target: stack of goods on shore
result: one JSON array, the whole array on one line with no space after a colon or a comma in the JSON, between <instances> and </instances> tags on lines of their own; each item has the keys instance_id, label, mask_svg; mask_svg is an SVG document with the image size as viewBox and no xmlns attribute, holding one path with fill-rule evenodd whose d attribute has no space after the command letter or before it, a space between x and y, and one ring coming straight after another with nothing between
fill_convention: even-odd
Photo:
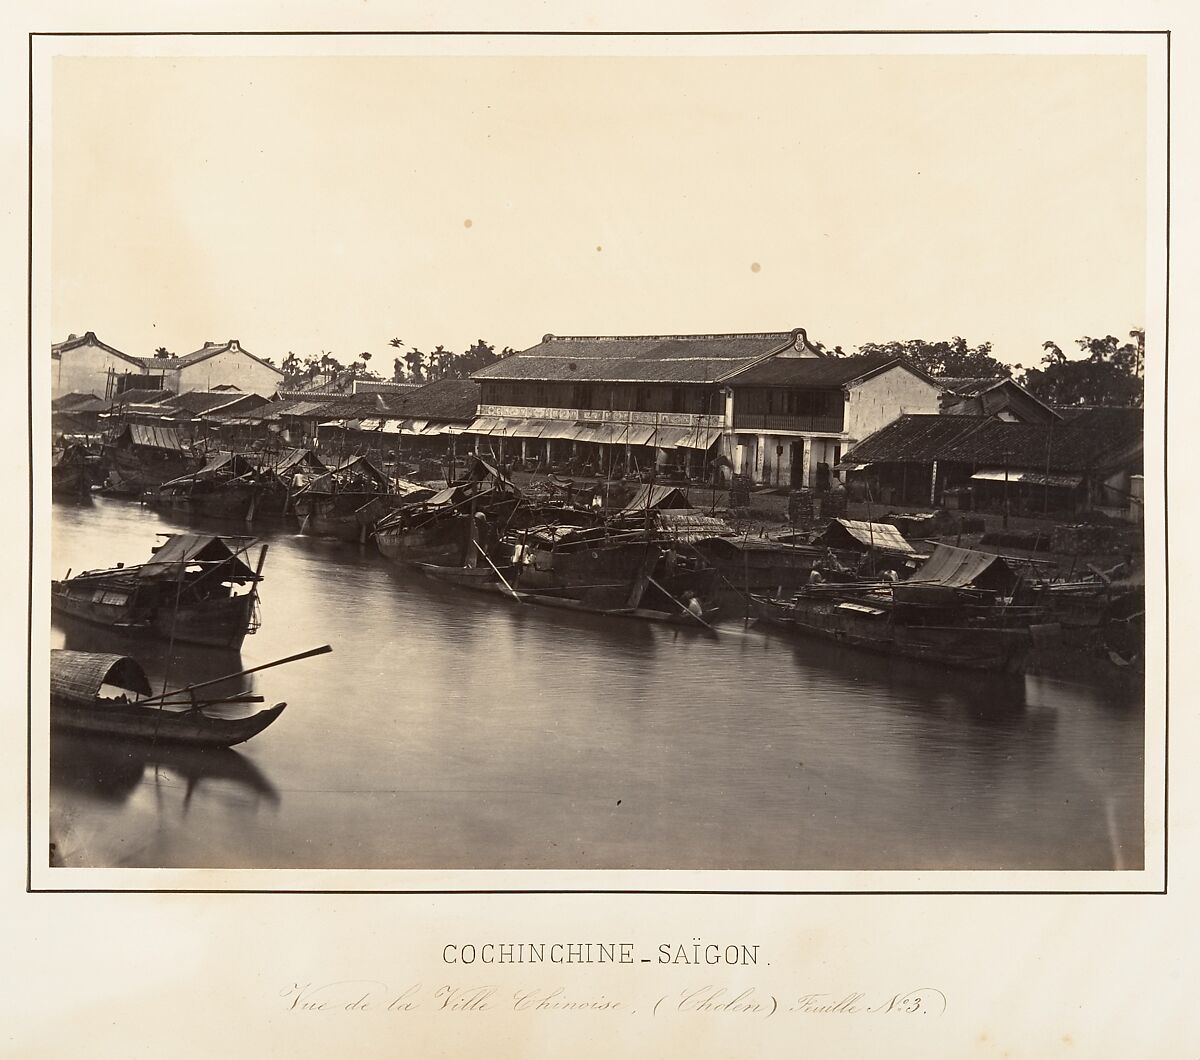
<instances>
[{"instance_id":1,"label":"stack of goods on shore","mask_svg":"<svg viewBox=\"0 0 1200 1060\"><path fill-rule=\"evenodd\" d=\"M737 474L732 476L729 494L729 508L734 511L739 512L749 510L752 481L748 476Z\"/></svg>"}]
</instances>

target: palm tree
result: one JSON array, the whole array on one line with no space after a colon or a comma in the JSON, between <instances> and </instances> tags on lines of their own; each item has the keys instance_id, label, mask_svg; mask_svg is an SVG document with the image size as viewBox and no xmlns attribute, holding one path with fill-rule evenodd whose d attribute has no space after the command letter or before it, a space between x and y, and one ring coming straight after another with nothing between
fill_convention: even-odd
<instances>
[{"instance_id":1,"label":"palm tree","mask_svg":"<svg viewBox=\"0 0 1200 1060\"><path fill-rule=\"evenodd\" d=\"M409 375L411 380L415 382L423 382L422 364L424 359L424 354L414 347L404 354L404 359L409 367Z\"/></svg>"}]
</instances>

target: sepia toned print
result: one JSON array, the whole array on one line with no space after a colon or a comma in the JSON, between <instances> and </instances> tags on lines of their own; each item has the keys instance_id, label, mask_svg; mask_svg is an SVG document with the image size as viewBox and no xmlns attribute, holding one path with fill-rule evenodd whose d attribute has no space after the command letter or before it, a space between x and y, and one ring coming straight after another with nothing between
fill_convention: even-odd
<instances>
[{"instance_id":1,"label":"sepia toned print","mask_svg":"<svg viewBox=\"0 0 1200 1060\"><path fill-rule=\"evenodd\" d=\"M852 56L65 58L54 60L50 391L52 451L49 861L52 867L178 869L1145 870L1147 513L1163 469L1143 458L1144 408L1159 400L1147 335L1146 64L1137 56Z\"/></svg>"}]
</instances>

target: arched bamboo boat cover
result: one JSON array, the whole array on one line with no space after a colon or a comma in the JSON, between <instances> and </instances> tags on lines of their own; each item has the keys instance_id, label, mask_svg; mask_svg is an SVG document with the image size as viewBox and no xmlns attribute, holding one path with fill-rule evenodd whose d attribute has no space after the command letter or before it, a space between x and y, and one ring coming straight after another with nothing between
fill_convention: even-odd
<instances>
[{"instance_id":1,"label":"arched bamboo boat cover","mask_svg":"<svg viewBox=\"0 0 1200 1060\"><path fill-rule=\"evenodd\" d=\"M114 654L96 653L59 649L51 651L50 684L51 698L89 705L94 702L101 687L106 684L113 685L148 696L151 691L149 682L141 666L132 658Z\"/></svg>"}]
</instances>

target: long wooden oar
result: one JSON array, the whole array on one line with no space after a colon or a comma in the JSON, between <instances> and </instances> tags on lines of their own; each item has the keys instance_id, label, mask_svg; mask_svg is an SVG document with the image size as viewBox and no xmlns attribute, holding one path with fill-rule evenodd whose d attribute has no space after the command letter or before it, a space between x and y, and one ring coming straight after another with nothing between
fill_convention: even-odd
<instances>
[{"instance_id":1,"label":"long wooden oar","mask_svg":"<svg viewBox=\"0 0 1200 1060\"><path fill-rule=\"evenodd\" d=\"M320 647L254 667L207 681L196 683L166 692L138 701L141 705L171 697L194 692L195 690L247 675L280 665L320 655L330 653L333 649L329 644Z\"/></svg>"},{"instance_id":2,"label":"long wooden oar","mask_svg":"<svg viewBox=\"0 0 1200 1060\"><path fill-rule=\"evenodd\" d=\"M504 577L483 548L479 545L478 541L471 541L514 599L520 603L524 602L522 597L518 594Z\"/></svg>"},{"instance_id":3,"label":"long wooden oar","mask_svg":"<svg viewBox=\"0 0 1200 1060\"><path fill-rule=\"evenodd\" d=\"M203 700L203 706L209 706L250 703L260 703L265 702L265 696L254 694L236 695ZM154 702L154 707L179 706L189 706L193 705L190 698L176 700L172 699ZM144 700L134 701L133 705L137 706L143 704Z\"/></svg>"},{"instance_id":4,"label":"long wooden oar","mask_svg":"<svg viewBox=\"0 0 1200 1060\"><path fill-rule=\"evenodd\" d=\"M701 617L692 612L689 608L673 595L653 577L647 576L647 580L661 591L670 599L677 604L686 615L711 631L716 632L714 628Z\"/></svg>"}]
</instances>

